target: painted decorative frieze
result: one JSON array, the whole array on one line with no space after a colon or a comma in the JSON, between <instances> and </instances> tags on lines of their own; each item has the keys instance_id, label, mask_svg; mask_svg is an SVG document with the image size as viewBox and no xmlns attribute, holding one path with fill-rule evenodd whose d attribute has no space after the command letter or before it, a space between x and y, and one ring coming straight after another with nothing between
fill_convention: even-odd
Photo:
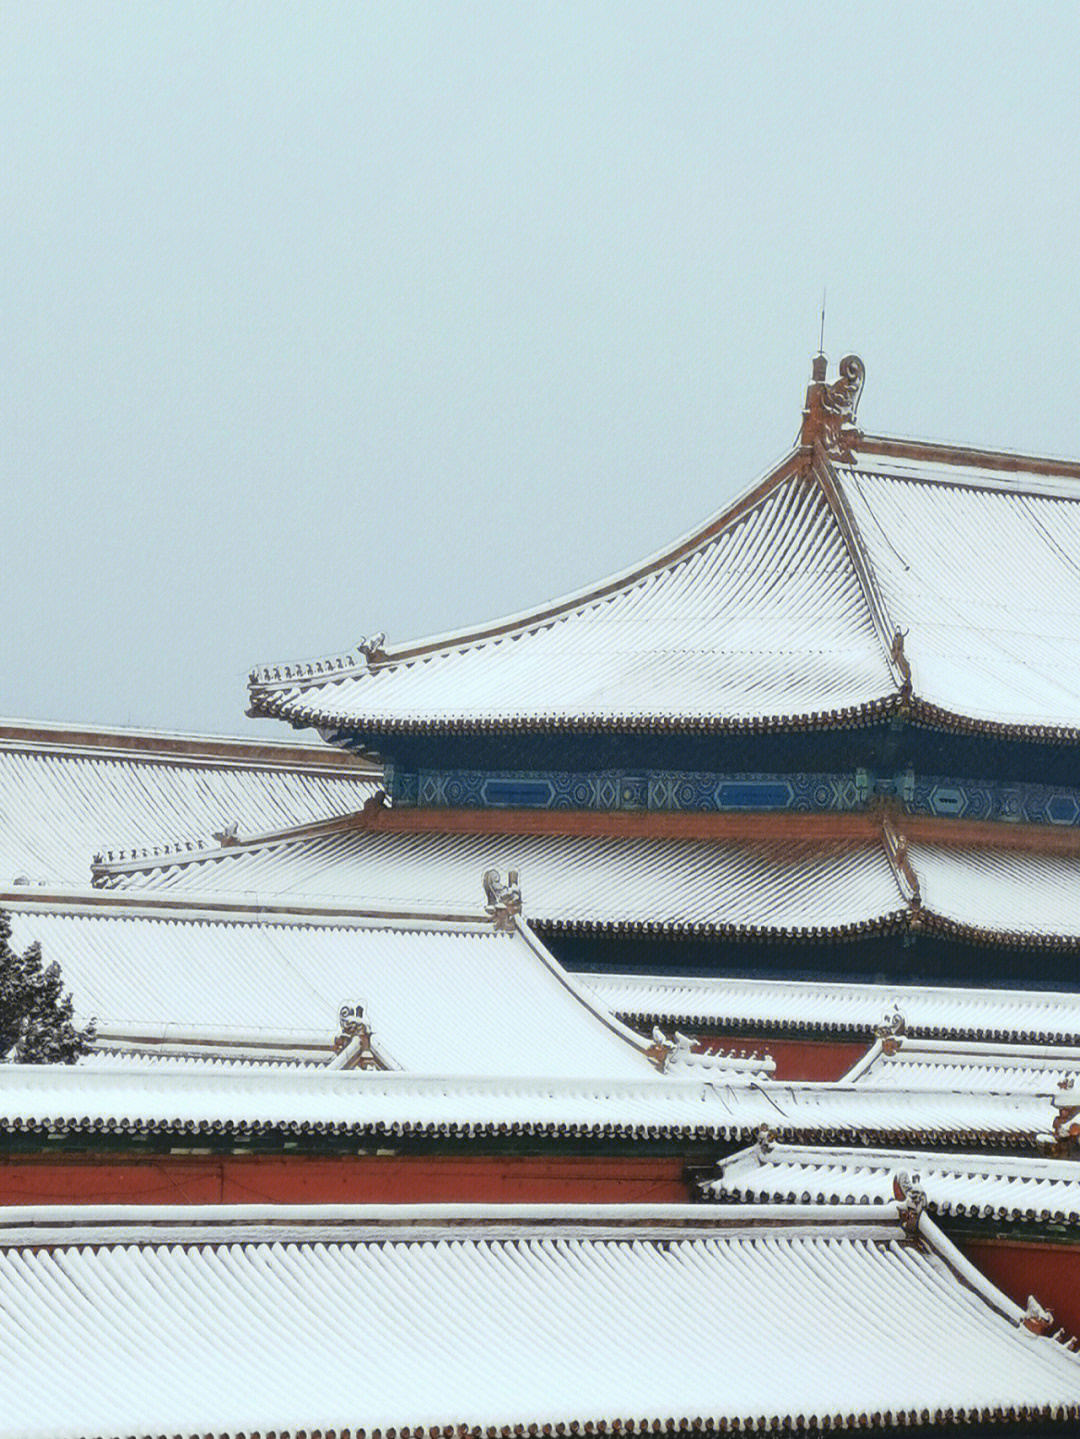
<instances>
[{"instance_id":1,"label":"painted decorative frieze","mask_svg":"<svg viewBox=\"0 0 1080 1439\"><path fill-rule=\"evenodd\" d=\"M387 781L394 806L439 809L521 809L644 812L857 812L885 799L894 800L907 814L1063 826L1080 826L1080 790L1056 786L916 775L911 769L886 777L863 768L850 773L718 773L668 770L636 771L536 771L422 770L418 773L387 767Z\"/></svg>"}]
</instances>

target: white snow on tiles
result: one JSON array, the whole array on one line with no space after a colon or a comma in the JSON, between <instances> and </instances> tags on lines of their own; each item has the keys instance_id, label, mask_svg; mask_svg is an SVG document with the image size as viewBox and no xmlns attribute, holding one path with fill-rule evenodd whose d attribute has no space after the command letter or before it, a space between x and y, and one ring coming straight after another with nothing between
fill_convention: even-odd
<instances>
[{"instance_id":1,"label":"white snow on tiles","mask_svg":"<svg viewBox=\"0 0 1080 1439\"><path fill-rule=\"evenodd\" d=\"M468 1077L296 1067L194 1065L179 1072L168 1065L125 1066L0 1066L0 1130L8 1132L160 1132L194 1134L302 1133L347 1136L468 1136L488 1134L747 1140L765 1126L788 1142L1003 1145L1039 1148L1053 1141L1054 1107L1044 1096L1021 1094L886 1091L853 1085L754 1083L659 1075L637 1079L601 1078Z\"/></svg>"},{"instance_id":2,"label":"white snow on tiles","mask_svg":"<svg viewBox=\"0 0 1080 1439\"><path fill-rule=\"evenodd\" d=\"M94 854L109 846L159 845L179 840L206 840L235 822L241 834L258 833L359 810L375 788L375 777L361 764L343 767L326 749L124 731L80 731L67 741L57 726L29 726L0 721L0 888L16 883L82 886L88 883Z\"/></svg>"},{"instance_id":3,"label":"white snow on tiles","mask_svg":"<svg viewBox=\"0 0 1080 1439\"><path fill-rule=\"evenodd\" d=\"M929 1089L981 1090L1002 1093L1021 1092L1051 1096L1080 1073L1080 1048L987 1044L973 1042L923 1039L896 1036L880 1041L845 1075L845 1082L910 1091Z\"/></svg>"},{"instance_id":4,"label":"white snow on tiles","mask_svg":"<svg viewBox=\"0 0 1080 1439\"><path fill-rule=\"evenodd\" d=\"M843 541L820 490L806 479L784 479L732 520L710 523L695 535L631 573L535 613L500 622L495 633L476 632L429 642L418 655L369 670L363 658L339 675L310 674L308 666L277 667L294 682L275 682L273 671L253 677L253 702L265 712L318 724L377 723L388 720L413 724L500 723L522 718L581 726L650 716L743 718L856 710L896 688Z\"/></svg>"},{"instance_id":5,"label":"white snow on tiles","mask_svg":"<svg viewBox=\"0 0 1080 1439\"><path fill-rule=\"evenodd\" d=\"M919 878L924 906L949 921L977 929L1035 936L1080 934L1080 855L1048 854L1002 849L962 849L911 842L908 854Z\"/></svg>"},{"instance_id":6,"label":"white snow on tiles","mask_svg":"<svg viewBox=\"0 0 1080 1439\"><path fill-rule=\"evenodd\" d=\"M815 480L783 475L758 498L710 522L688 540L625 575L541 611L509 619L487 630L441 637L419 646L385 651L372 670L359 654L329 675L323 665L284 667L252 677L252 701L262 712L332 727L495 725L521 720L555 727L631 723L639 720L729 722L823 719L896 701L900 682L885 660L884 644L838 524ZM990 724L1073 729L1080 727L1080 502L1075 483L1020 473L989 473L961 465L923 464L881 457L835 469L835 485L852 521L860 566L882 608L881 624L903 632L916 706Z\"/></svg>"},{"instance_id":7,"label":"white snow on tiles","mask_svg":"<svg viewBox=\"0 0 1080 1439\"><path fill-rule=\"evenodd\" d=\"M340 1006L362 1003L376 1050L391 1066L430 1073L639 1077L655 1074L639 1039L610 1016L526 932L497 933L490 921L427 922L408 918L332 923L238 920L203 915L189 918L76 910L63 905L11 912L15 948L40 940L49 961L59 963L80 1015L124 1026L136 1035L168 1028L173 1038L203 1030L323 1031L329 1040L337 1033Z\"/></svg>"},{"instance_id":8,"label":"white snow on tiles","mask_svg":"<svg viewBox=\"0 0 1080 1439\"><path fill-rule=\"evenodd\" d=\"M721 930L731 928L793 933L852 928L885 921L905 910L904 900L879 843L762 842L744 844L681 840L530 835L412 834L342 827L342 831L219 850L211 856L167 857L109 877L108 886L198 892L323 895L428 907L474 903L478 876L488 867L517 869L521 876L524 912L531 921L563 925Z\"/></svg>"},{"instance_id":9,"label":"white snow on tiles","mask_svg":"<svg viewBox=\"0 0 1080 1439\"><path fill-rule=\"evenodd\" d=\"M1002 1041L1080 1044L1080 995L1066 992L847 983L838 981L802 981L684 977L592 973L578 976L610 1009L634 1023L754 1032L775 1030L866 1035L879 1025L887 1013L901 1012L909 1034Z\"/></svg>"},{"instance_id":10,"label":"white snow on tiles","mask_svg":"<svg viewBox=\"0 0 1080 1439\"><path fill-rule=\"evenodd\" d=\"M884 1204L894 1199L894 1177L901 1173L916 1176L931 1208L941 1215L1080 1225L1080 1166L1073 1160L972 1154L937 1154L927 1151L813 1148L777 1145L766 1148L756 1145L721 1162L719 1176L705 1187L712 1198L734 1202L824 1203Z\"/></svg>"},{"instance_id":11,"label":"white snow on tiles","mask_svg":"<svg viewBox=\"0 0 1080 1439\"><path fill-rule=\"evenodd\" d=\"M949 465L902 466L869 457L861 467L841 470L838 476L893 625L904 631L915 696L924 702L973 719L1010 725L1080 727L1080 496L1076 483L1020 474L985 476Z\"/></svg>"},{"instance_id":12,"label":"white snow on tiles","mask_svg":"<svg viewBox=\"0 0 1080 1439\"><path fill-rule=\"evenodd\" d=\"M827 1221L820 1213L715 1210L711 1226L694 1210L645 1211L590 1220L589 1211L495 1211L485 1220L460 1211L357 1211L352 1222L326 1211L286 1213L276 1222L194 1208L157 1227L124 1210L98 1225L71 1210L23 1216L0 1248L0 1439L115 1439L134 1434L216 1434L489 1426L628 1421L669 1429L684 1419L709 1430L733 1419L756 1430L824 1414L848 1427L873 1414L941 1419L1076 1413L1080 1404L1080 1360L1052 1339L1024 1329L1020 1310L986 1282L963 1282L952 1247L927 1220L915 1242L905 1241L893 1207ZM658 1297L667 1316L694 1316L694 1322L657 1322Z\"/></svg>"}]
</instances>

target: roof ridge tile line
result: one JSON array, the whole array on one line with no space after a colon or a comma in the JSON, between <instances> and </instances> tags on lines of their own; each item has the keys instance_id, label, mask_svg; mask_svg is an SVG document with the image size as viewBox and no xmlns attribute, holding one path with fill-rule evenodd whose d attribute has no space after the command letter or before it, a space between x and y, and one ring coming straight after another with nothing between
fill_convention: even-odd
<instances>
[{"instance_id":1,"label":"roof ridge tile line","mask_svg":"<svg viewBox=\"0 0 1080 1439\"><path fill-rule=\"evenodd\" d=\"M960 446L925 440L906 439L860 432L856 450L859 455L865 453L876 457L906 459L929 464L945 464L968 468L1032 474L1050 477L1080 479L1080 461L1044 456L1027 455L1021 452L985 449L978 447Z\"/></svg>"},{"instance_id":2,"label":"roof ridge tile line","mask_svg":"<svg viewBox=\"0 0 1080 1439\"><path fill-rule=\"evenodd\" d=\"M581 590L571 592L533 610L527 610L499 618L475 629L442 632L387 654L380 646L370 658L375 658L374 670L390 667L449 649L468 647L532 626L540 627L563 617L577 608L601 600L678 561L729 527L772 492L779 485L798 474L805 466L805 455L796 447L771 467L745 492L698 527L642 561ZM252 713L273 715L273 696L258 694L255 690L295 683L296 675L264 681L253 678L269 671L307 670L320 662L312 659L294 664L255 666L249 682ZM322 659L324 665L348 658L349 651ZM346 677L346 669L333 669L320 678Z\"/></svg>"},{"instance_id":3,"label":"roof ridge tile line","mask_svg":"<svg viewBox=\"0 0 1080 1439\"><path fill-rule=\"evenodd\" d=\"M92 883L98 885L110 874L132 869L141 871L160 868L164 865L148 861L159 860L168 865L186 861L185 856L191 855L193 861L298 839L311 838L365 827L370 814L365 808L323 818L245 835L229 836L226 843L219 834L213 836L216 844L201 838L141 846L126 850L109 850L95 855L91 867Z\"/></svg>"},{"instance_id":4,"label":"roof ridge tile line","mask_svg":"<svg viewBox=\"0 0 1080 1439\"><path fill-rule=\"evenodd\" d=\"M167 859L185 853L207 853L210 848L209 842L199 837L191 839L174 841L157 845L144 845L130 849L106 850L95 853L92 862L92 873L109 865L141 862L153 858Z\"/></svg>"},{"instance_id":5,"label":"roof ridge tile line","mask_svg":"<svg viewBox=\"0 0 1080 1439\"><path fill-rule=\"evenodd\" d=\"M918 1216L918 1231L926 1242L953 1271L959 1279L1000 1313L1019 1327L1024 1324L1026 1312L997 1287L971 1263L945 1234L924 1208Z\"/></svg>"},{"instance_id":6,"label":"roof ridge tile line","mask_svg":"<svg viewBox=\"0 0 1080 1439\"><path fill-rule=\"evenodd\" d=\"M839 1078L838 1083L849 1084L855 1083L862 1075L868 1069L877 1061L883 1051L885 1041L879 1036L861 1057L856 1061L854 1065Z\"/></svg>"},{"instance_id":7,"label":"roof ridge tile line","mask_svg":"<svg viewBox=\"0 0 1080 1439\"><path fill-rule=\"evenodd\" d=\"M559 963L543 943L522 914L512 915L514 930L557 982L593 1015L605 1028L629 1044L646 1059L655 1063L655 1046L613 1014L602 1001Z\"/></svg>"},{"instance_id":8,"label":"roof ridge tile line","mask_svg":"<svg viewBox=\"0 0 1080 1439\"><path fill-rule=\"evenodd\" d=\"M22 913L61 913L67 916L108 916L114 913L125 919L142 919L206 924L215 922L254 925L274 923L311 927L357 928L406 925L473 926L488 928L491 918L481 910L429 909L403 909L388 902L383 904L290 894L267 895L244 893L238 896L209 892L177 892L156 888L134 889L92 887L88 889L0 889L0 908Z\"/></svg>"},{"instance_id":9,"label":"roof ridge tile line","mask_svg":"<svg viewBox=\"0 0 1080 1439\"><path fill-rule=\"evenodd\" d=\"M903 652L901 632L890 615L868 551L864 543L856 520L843 493L840 482L824 449L816 443L810 471L820 490L833 517L853 569L887 665L895 683L901 700L907 700L911 691L911 670Z\"/></svg>"},{"instance_id":10,"label":"roof ridge tile line","mask_svg":"<svg viewBox=\"0 0 1080 1439\"><path fill-rule=\"evenodd\" d=\"M883 850L902 898L911 912L922 911L923 905L920 882L911 859L910 848L904 834L895 827L890 813L887 809L882 816L880 839Z\"/></svg>"},{"instance_id":11,"label":"roof ridge tile line","mask_svg":"<svg viewBox=\"0 0 1080 1439\"><path fill-rule=\"evenodd\" d=\"M100 757L200 765L215 762L227 767L281 770L330 770L336 775L359 777L366 772L378 778L379 768L354 753L324 749L322 745L286 739L210 734L0 718L0 752L25 752L85 758Z\"/></svg>"}]
</instances>

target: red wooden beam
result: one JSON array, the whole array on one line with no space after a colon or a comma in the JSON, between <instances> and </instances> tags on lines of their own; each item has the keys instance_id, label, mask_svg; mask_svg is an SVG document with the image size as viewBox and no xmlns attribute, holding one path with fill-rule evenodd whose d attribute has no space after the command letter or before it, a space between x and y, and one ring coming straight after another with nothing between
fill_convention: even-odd
<instances>
[{"instance_id":1,"label":"red wooden beam","mask_svg":"<svg viewBox=\"0 0 1080 1439\"><path fill-rule=\"evenodd\" d=\"M684 1202L694 1197L680 1157L530 1156L412 1156L370 1155L321 1157L265 1155L197 1155L123 1156L91 1155L33 1155L10 1157L0 1167L0 1204L420 1203L425 1202L606 1202Z\"/></svg>"}]
</instances>

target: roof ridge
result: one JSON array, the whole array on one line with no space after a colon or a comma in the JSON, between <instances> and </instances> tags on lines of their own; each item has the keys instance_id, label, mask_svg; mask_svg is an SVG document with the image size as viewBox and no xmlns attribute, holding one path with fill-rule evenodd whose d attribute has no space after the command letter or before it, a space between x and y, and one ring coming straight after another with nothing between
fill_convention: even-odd
<instances>
[{"instance_id":1,"label":"roof ridge","mask_svg":"<svg viewBox=\"0 0 1080 1439\"><path fill-rule=\"evenodd\" d=\"M72 723L0 718L0 751L80 758L124 759L133 762L184 764L194 766L213 764L228 768L269 768L277 770L329 771L358 777L379 775L378 767L358 755L319 744L267 737L230 736Z\"/></svg>"},{"instance_id":2,"label":"roof ridge","mask_svg":"<svg viewBox=\"0 0 1080 1439\"><path fill-rule=\"evenodd\" d=\"M856 463L860 463L862 454L971 468L1018 473L1024 472L1048 477L1080 479L1080 460L1069 460L1055 457L1027 455L1021 452L957 445L933 441L909 439L861 433L853 447L856 453Z\"/></svg>"},{"instance_id":3,"label":"roof ridge","mask_svg":"<svg viewBox=\"0 0 1080 1439\"><path fill-rule=\"evenodd\" d=\"M820 489L834 520L853 569L886 663L896 684L900 701L905 702L911 697L912 679L910 664L904 654L904 635L891 617L869 553L829 456L821 445L815 445L810 473Z\"/></svg>"},{"instance_id":4,"label":"roof ridge","mask_svg":"<svg viewBox=\"0 0 1080 1439\"><path fill-rule=\"evenodd\" d=\"M184 852L207 853L210 849L209 842L201 838L195 838L154 845L139 846L129 849L107 849L94 854L92 864L92 872L109 864L116 864L140 862L152 858L168 859Z\"/></svg>"}]
</instances>

